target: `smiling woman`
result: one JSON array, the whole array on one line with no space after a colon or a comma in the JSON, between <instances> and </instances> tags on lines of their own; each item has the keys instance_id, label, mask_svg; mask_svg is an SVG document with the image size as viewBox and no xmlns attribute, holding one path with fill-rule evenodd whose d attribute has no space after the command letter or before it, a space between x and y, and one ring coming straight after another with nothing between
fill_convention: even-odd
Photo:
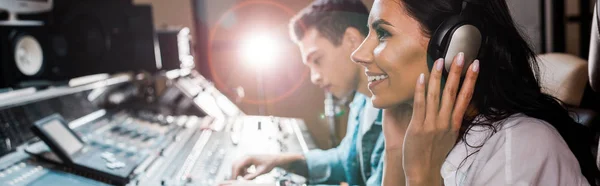
<instances>
[{"instance_id":1,"label":"smiling woman","mask_svg":"<svg viewBox=\"0 0 600 186\"><path fill-rule=\"evenodd\" d=\"M386 144L384 185L504 185L597 185L599 173L589 148L592 141L588 132L570 118L565 108L553 97L541 92L539 83L537 63L531 48L517 29L509 13L505 0L478 1L474 0L376 0L369 17L369 35L353 55L353 60L366 67L373 105L385 109L383 127ZM428 67L428 60L437 56L428 52L428 46L443 22L465 10L469 5L479 10L476 15L460 14L482 22L482 34L488 38L481 45L477 59L469 66L470 61L463 51L452 60L437 60L435 64ZM461 76L461 71L467 71L466 75Z\"/></svg>"},{"instance_id":2,"label":"smiling woman","mask_svg":"<svg viewBox=\"0 0 600 186\"><path fill-rule=\"evenodd\" d=\"M369 35L362 44L361 49L354 51L353 60L367 67L366 73L370 78L369 88L373 94L372 100L375 107L384 108L388 108L396 106L400 102L406 102L410 100L414 94L414 85L420 73L424 73L428 74L427 65L427 46L428 38L422 36L420 29L420 24L415 20L407 16L397 16L397 11L387 10L383 7L392 7L398 4L391 1L377 1L373 7L370 19L370 31ZM375 14L372 12L380 12L380 14ZM360 50L364 48L370 50Z\"/></svg>"}]
</instances>

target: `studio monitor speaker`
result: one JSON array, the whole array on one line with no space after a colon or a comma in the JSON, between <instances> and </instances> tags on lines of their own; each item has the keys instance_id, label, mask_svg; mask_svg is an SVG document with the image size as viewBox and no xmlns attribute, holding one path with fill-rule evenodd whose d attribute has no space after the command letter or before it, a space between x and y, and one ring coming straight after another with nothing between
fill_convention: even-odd
<instances>
[{"instance_id":1,"label":"studio monitor speaker","mask_svg":"<svg viewBox=\"0 0 600 186\"><path fill-rule=\"evenodd\" d=\"M0 88L7 87L19 87L18 83L27 82L36 82L59 81L67 76L67 64L54 60L50 39L50 32L47 26L2 26L0 29L0 52L1 68L0 72L1 76L0 84Z\"/></svg>"},{"instance_id":2,"label":"studio monitor speaker","mask_svg":"<svg viewBox=\"0 0 600 186\"><path fill-rule=\"evenodd\" d=\"M15 85L36 80L41 80L53 83L66 81L71 78L102 73L139 72L143 71L152 73L158 71L161 67L159 48L154 29L151 5L133 5L130 0L55 0L53 11L43 15L45 22L43 26L0 26L0 78L0 87L19 87Z\"/></svg>"},{"instance_id":3,"label":"studio monitor speaker","mask_svg":"<svg viewBox=\"0 0 600 186\"><path fill-rule=\"evenodd\" d=\"M162 66L156 55L157 45L154 30L151 7L147 5L132 5L130 1L112 0L81 0L66 4L58 8L59 12L55 12L53 29L58 33L53 37L58 60L69 61L73 70L72 75L79 76L101 73L115 73L127 71L140 71L155 72Z\"/></svg>"}]
</instances>

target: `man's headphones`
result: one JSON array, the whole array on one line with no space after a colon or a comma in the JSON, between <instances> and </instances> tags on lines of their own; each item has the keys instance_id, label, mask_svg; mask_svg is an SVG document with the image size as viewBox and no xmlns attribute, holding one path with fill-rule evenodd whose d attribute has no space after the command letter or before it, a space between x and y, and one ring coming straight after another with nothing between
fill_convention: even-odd
<instances>
[{"instance_id":1,"label":"man's headphones","mask_svg":"<svg viewBox=\"0 0 600 186\"><path fill-rule=\"evenodd\" d=\"M482 44L485 40L482 30L479 10L482 8L477 0L463 0L460 14L452 16L440 24L436 30L432 35L428 45L428 54L431 59L427 59L430 72L433 67L435 60L441 58L445 59L444 69L443 73L446 78L454 58L459 52L463 52L465 55L465 60L462 75L465 75L469 65L478 57Z\"/></svg>"}]
</instances>

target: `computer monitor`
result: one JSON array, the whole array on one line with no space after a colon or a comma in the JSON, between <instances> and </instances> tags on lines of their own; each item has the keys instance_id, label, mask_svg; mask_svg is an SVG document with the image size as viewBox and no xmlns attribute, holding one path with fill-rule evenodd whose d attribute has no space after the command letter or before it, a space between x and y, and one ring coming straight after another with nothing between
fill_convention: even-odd
<instances>
[{"instance_id":1,"label":"computer monitor","mask_svg":"<svg viewBox=\"0 0 600 186\"><path fill-rule=\"evenodd\" d=\"M80 152L86 145L69 127L65 120L58 114L54 114L47 117L35 122L35 123L32 127L32 131L46 143L62 161L66 161L66 163L74 163L75 159Z\"/></svg>"},{"instance_id":2,"label":"computer monitor","mask_svg":"<svg viewBox=\"0 0 600 186\"><path fill-rule=\"evenodd\" d=\"M17 20L17 14L25 14L40 13L50 11L53 7L53 0L0 0L0 12L4 11L8 12L9 16L8 21L0 21L0 25L7 26L36 26L43 25L43 22L39 21L29 20Z\"/></svg>"}]
</instances>

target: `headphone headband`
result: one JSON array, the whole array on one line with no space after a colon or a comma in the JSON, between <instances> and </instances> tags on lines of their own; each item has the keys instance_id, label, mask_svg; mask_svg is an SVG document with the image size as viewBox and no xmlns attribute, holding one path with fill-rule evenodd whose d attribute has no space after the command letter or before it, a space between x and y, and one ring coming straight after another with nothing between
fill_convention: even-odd
<instances>
[{"instance_id":1,"label":"headphone headband","mask_svg":"<svg viewBox=\"0 0 600 186\"><path fill-rule=\"evenodd\" d=\"M482 10L483 3L481 1L475 0L463 0L461 8L461 15L464 14L468 14L465 16L478 16L476 15L469 15L472 14L478 14L478 12Z\"/></svg>"},{"instance_id":2,"label":"headphone headband","mask_svg":"<svg viewBox=\"0 0 600 186\"><path fill-rule=\"evenodd\" d=\"M463 0L463 4L465 3L469 3L478 5L482 5L483 4L482 0Z\"/></svg>"}]
</instances>

